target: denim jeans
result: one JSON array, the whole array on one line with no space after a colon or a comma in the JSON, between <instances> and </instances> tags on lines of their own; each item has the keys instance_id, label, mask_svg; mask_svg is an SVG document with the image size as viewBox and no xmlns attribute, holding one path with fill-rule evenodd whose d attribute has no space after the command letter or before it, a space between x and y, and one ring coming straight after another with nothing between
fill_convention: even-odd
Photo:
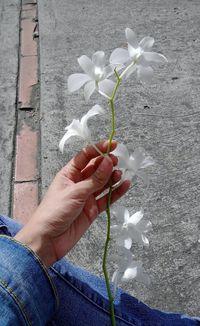
<instances>
[{"instance_id":1,"label":"denim jeans","mask_svg":"<svg viewBox=\"0 0 200 326\"><path fill-rule=\"evenodd\" d=\"M79 326L92 325L97 326L110 325L109 306L106 288L104 280L72 264L65 259L59 261L46 271L35 255L31 253L24 247L12 241L7 237L1 237L0 242L1 246L0 253L0 325L12 325L16 326L29 325L37 325ZM118 288L115 300L115 313L117 326L133 325L138 326L194 326L200 325L200 319L174 313L166 313L149 307ZM21 226L13 220L4 216L0 216L0 233L12 237L17 233ZM14 299L18 298L18 302L12 309L8 310L7 306L11 299L14 290L16 293ZM7 282L12 283L12 290L8 292L1 285L2 277L4 285ZM25 318L25 311L29 317ZM13 276L8 273L10 269ZM14 319L17 314L16 320Z\"/></svg>"}]
</instances>

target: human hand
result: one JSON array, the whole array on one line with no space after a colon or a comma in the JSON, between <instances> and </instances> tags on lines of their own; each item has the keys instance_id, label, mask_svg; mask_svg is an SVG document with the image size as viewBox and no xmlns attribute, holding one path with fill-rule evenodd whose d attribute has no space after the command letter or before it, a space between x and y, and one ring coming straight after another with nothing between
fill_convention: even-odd
<instances>
[{"instance_id":1,"label":"human hand","mask_svg":"<svg viewBox=\"0 0 200 326\"><path fill-rule=\"evenodd\" d=\"M107 203L108 195L100 195L109 187L110 183L114 184L120 180L121 176L121 172L117 170L113 171L113 166L117 165L117 158L111 154L104 157L99 155L97 151L91 146L89 146L76 155L65 167L58 172L41 203L30 220L15 237L15 239L27 245L40 256L46 266L49 266L64 256L77 242L89 227L97 216L106 209ZM114 202L122 196L129 189L130 181L124 181L119 187L112 192L111 202ZM96 145L102 153L107 153L108 142L102 142ZM111 147L111 151L116 148L117 144L114 140Z\"/></svg>"}]
</instances>

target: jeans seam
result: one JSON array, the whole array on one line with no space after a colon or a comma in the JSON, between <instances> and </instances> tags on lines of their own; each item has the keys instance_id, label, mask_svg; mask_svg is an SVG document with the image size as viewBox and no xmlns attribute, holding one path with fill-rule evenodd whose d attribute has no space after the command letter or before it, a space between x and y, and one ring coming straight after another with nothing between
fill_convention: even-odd
<instances>
[{"instance_id":1,"label":"jeans seam","mask_svg":"<svg viewBox=\"0 0 200 326\"><path fill-rule=\"evenodd\" d=\"M24 318L27 324L28 325L32 326L33 325L29 318L28 317L28 316L25 309L24 310L24 306L23 304L14 291L5 281L1 280L0 281L0 286L7 291L12 298L20 309L20 311L21 311Z\"/></svg>"},{"instance_id":2,"label":"jeans seam","mask_svg":"<svg viewBox=\"0 0 200 326\"><path fill-rule=\"evenodd\" d=\"M95 302L80 290L73 284L65 278L53 267L50 267L51 271L52 270L62 279L71 287L85 298L100 309L108 314L110 314L110 312L106 309L101 306ZM126 323L127 325L136 326L136 324L132 322L130 322L124 319L124 318L117 315L114 316L116 317L120 320Z\"/></svg>"},{"instance_id":3,"label":"jeans seam","mask_svg":"<svg viewBox=\"0 0 200 326\"><path fill-rule=\"evenodd\" d=\"M36 254L36 253L27 246L24 244L9 236L5 235L0 235L2 237L4 237L12 241L13 241L19 245L20 245L26 249L27 251L31 253L34 259L41 267L43 271L47 277L50 283L54 293L56 301L56 309L58 309L59 305L59 299L56 288L53 282L48 273L48 270L41 260Z\"/></svg>"}]
</instances>

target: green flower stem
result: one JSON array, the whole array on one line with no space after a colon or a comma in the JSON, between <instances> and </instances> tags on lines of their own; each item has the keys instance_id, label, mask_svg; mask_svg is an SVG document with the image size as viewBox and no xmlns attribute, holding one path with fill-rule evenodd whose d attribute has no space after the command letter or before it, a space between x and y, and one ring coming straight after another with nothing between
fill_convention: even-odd
<instances>
[{"instance_id":1,"label":"green flower stem","mask_svg":"<svg viewBox=\"0 0 200 326\"><path fill-rule=\"evenodd\" d=\"M115 117L114 106L114 102L111 98L110 103L111 113L111 117L112 115L111 120L112 128L109 138L108 150L107 151L109 154L111 147L112 141L115 134Z\"/></svg>"},{"instance_id":2,"label":"green flower stem","mask_svg":"<svg viewBox=\"0 0 200 326\"><path fill-rule=\"evenodd\" d=\"M111 184L109 189L107 205L106 214L107 212L107 234L105 243L104 247L103 264L103 268L104 276L106 284L108 296L110 303L110 310L112 326L116 326L115 314L114 307L114 297L112 294L107 269L107 258L109 245L110 237L111 216L110 208L111 204L112 191L113 189ZM117 78L117 80L112 96L109 101L111 110L111 120L112 128L109 139L108 149L108 153L110 152L112 141L115 134L115 117L114 102L116 94L120 84L122 78L118 75L117 71L115 69L115 74Z\"/></svg>"},{"instance_id":3,"label":"green flower stem","mask_svg":"<svg viewBox=\"0 0 200 326\"><path fill-rule=\"evenodd\" d=\"M121 79L122 79L129 69L136 64L136 61L132 61L134 62L130 62L132 63L126 67L126 68L119 77Z\"/></svg>"},{"instance_id":4,"label":"green flower stem","mask_svg":"<svg viewBox=\"0 0 200 326\"><path fill-rule=\"evenodd\" d=\"M111 200L112 190L112 186L110 186L108 197L106 213L107 213L107 235L105 244L104 248L103 263L103 268L104 276L106 284L108 296L110 303L110 310L112 326L116 326L115 314L114 307L114 298L111 291L109 278L108 276L106 264L107 260L108 249L110 238L110 234L111 216L110 210Z\"/></svg>"},{"instance_id":5,"label":"green flower stem","mask_svg":"<svg viewBox=\"0 0 200 326\"><path fill-rule=\"evenodd\" d=\"M118 89L120 85L122 79L119 75L115 69L115 74L117 78L117 80L112 96L109 101L110 106L111 110L111 120L112 128L111 133L109 138L108 153L110 152L111 146L112 141L115 134L115 118L114 103L115 97Z\"/></svg>"}]
</instances>

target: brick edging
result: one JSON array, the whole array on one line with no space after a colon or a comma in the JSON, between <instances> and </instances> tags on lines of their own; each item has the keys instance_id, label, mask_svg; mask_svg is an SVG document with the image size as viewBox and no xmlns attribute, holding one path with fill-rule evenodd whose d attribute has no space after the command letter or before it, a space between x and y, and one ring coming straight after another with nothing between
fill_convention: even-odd
<instances>
[{"instance_id":1,"label":"brick edging","mask_svg":"<svg viewBox=\"0 0 200 326\"><path fill-rule=\"evenodd\" d=\"M38 124L33 120L35 116L33 114L38 115L37 108L34 106L32 97L34 96L34 85L38 85L38 50L37 41L34 37L37 33L37 3L33 0L23 0L22 5L20 19L20 37L19 60L18 92L17 101L17 129L15 153L14 175L13 179L12 214L15 219L24 224L29 220L32 214L37 207L38 203L39 175L39 166L38 162L39 150L39 131Z\"/></svg>"}]
</instances>

